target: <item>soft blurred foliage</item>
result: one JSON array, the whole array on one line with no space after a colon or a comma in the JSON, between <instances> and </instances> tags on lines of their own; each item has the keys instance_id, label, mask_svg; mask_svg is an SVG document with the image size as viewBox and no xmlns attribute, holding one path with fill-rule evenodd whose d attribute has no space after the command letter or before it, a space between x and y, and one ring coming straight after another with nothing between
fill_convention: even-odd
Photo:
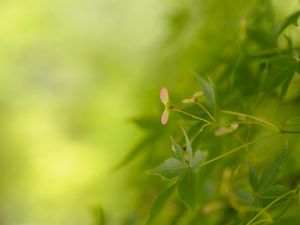
<instances>
[{"instance_id":1,"label":"soft blurred foliage","mask_svg":"<svg viewBox=\"0 0 300 225\"><path fill-rule=\"evenodd\" d=\"M168 86L171 101L178 106L194 113L198 112L196 107L182 105L182 99L190 97L202 88L194 77L196 73L205 76L209 74L215 85L219 107L253 114L279 125L291 118L300 115L299 100L300 91L299 74L293 78L285 96L280 100L281 91L279 85L265 86L268 75L269 58L282 52L299 59L299 53L291 48L299 47L300 28L290 24L278 37L280 27L288 16L300 9L298 0L227 0L193 1L99 0L74 1L64 0L45 1L31 0L25 1L9 0L0 2L0 63L1 67L0 86L0 118L1 124L0 147L0 224L7 225L109 224L124 225L143 224L155 197L171 183L154 176L149 176L148 171L172 155L170 135L183 145L182 125L190 136L196 132L201 124L173 112L166 127L160 124L160 115L163 109L159 97L159 91L162 86ZM212 216L189 212L176 194L159 215L157 224L171 225L182 224L197 225L199 220L204 224L221 224L237 218L238 206L215 213L213 202L227 198L220 188L226 189L226 176L240 170L237 187L246 184L247 159L251 161L260 171L264 164L275 157L284 143L289 139L289 151L283 164L280 180L290 188L294 188L299 179L299 143L296 136L274 138L257 144L254 153L246 156L239 154L212 165L200 171L201 182L200 207L212 207ZM212 137L208 131L194 141L192 146L209 151L211 158L236 146L236 138ZM244 142L266 132L253 126L251 133L247 128L239 130ZM291 215L299 209L293 204Z\"/></svg>"}]
</instances>

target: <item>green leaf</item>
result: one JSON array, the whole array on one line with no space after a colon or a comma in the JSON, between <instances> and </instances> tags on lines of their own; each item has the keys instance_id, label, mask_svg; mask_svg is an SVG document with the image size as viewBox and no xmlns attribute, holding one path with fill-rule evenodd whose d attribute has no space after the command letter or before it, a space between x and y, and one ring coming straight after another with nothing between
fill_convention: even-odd
<instances>
[{"instance_id":1,"label":"green leaf","mask_svg":"<svg viewBox=\"0 0 300 225\"><path fill-rule=\"evenodd\" d=\"M293 78L295 73L295 69L291 69L289 75L288 73L287 77L283 83L281 88L280 99L282 100L286 94L288 90L288 88Z\"/></svg>"},{"instance_id":2,"label":"green leaf","mask_svg":"<svg viewBox=\"0 0 300 225\"><path fill-rule=\"evenodd\" d=\"M183 133L185 137L186 145L186 150L188 154L189 160L189 164L191 167L191 161L193 158L193 154L191 144L189 139L184 129L182 128Z\"/></svg>"},{"instance_id":3,"label":"green leaf","mask_svg":"<svg viewBox=\"0 0 300 225\"><path fill-rule=\"evenodd\" d=\"M193 173L191 170L187 170L186 172L181 179L178 185L178 191L180 198L190 209L194 209L195 205L196 205L197 195L197 173Z\"/></svg>"},{"instance_id":4,"label":"green leaf","mask_svg":"<svg viewBox=\"0 0 300 225\"><path fill-rule=\"evenodd\" d=\"M246 192L248 191L241 189L237 189L239 190L235 190L234 192L236 196L239 200L241 202L245 204L253 204L255 202L255 198L250 194L252 193Z\"/></svg>"},{"instance_id":5,"label":"green leaf","mask_svg":"<svg viewBox=\"0 0 300 225\"><path fill-rule=\"evenodd\" d=\"M202 88L204 93L205 99L210 110L215 114L217 109L217 105L215 93L214 86L210 78L208 76L208 80L210 81L207 81L200 76L198 74L197 78Z\"/></svg>"},{"instance_id":6,"label":"green leaf","mask_svg":"<svg viewBox=\"0 0 300 225\"><path fill-rule=\"evenodd\" d=\"M279 30L279 33L278 34L282 33L290 24L294 24L296 27L298 24L298 19L300 15L300 11L297 11L295 12L288 17L286 19L282 24Z\"/></svg>"},{"instance_id":7,"label":"green leaf","mask_svg":"<svg viewBox=\"0 0 300 225\"><path fill-rule=\"evenodd\" d=\"M177 182L171 186L167 189L161 192L157 197L151 207L149 212L147 220L145 224L146 225L151 225L157 217L165 205L168 200L171 196L175 190L177 185Z\"/></svg>"},{"instance_id":8,"label":"green leaf","mask_svg":"<svg viewBox=\"0 0 300 225\"><path fill-rule=\"evenodd\" d=\"M300 124L300 116L299 116L292 118L286 121L285 123L291 125L296 125Z\"/></svg>"},{"instance_id":9,"label":"green leaf","mask_svg":"<svg viewBox=\"0 0 300 225\"><path fill-rule=\"evenodd\" d=\"M167 179L171 179L178 176L184 172L187 168L187 165L177 159L173 157L169 157L171 158L166 159L162 164L155 168L150 171L151 173L162 176L162 177Z\"/></svg>"},{"instance_id":10,"label":"green leaf","mask_svg":"<svg viewBox=\"0 0 300 225\"><path fill-rule=\"evenodd\" d=\"M260 203L264 206L268 204L280 196L289 191L289 188L285 186L281 185L275 185L268 188L267 188L259 193L258 198ZM283 199L277 202L277 204L281 204L281 203L286 201L288 199L284 198Z\"/></svg>"},{"instance_id":11,"label":"green leaf","mask_svg":"<svg viewBox=\"0 0 300 225\"><path fill-rule=\"evenodd\" d=\"M260 192L266 189L272 185L274 183L277 176L284 157L284 153L282 150L281 152L275 160L269 165L265 168L260 178L259 187L259 192Z\"/></svg>"},{"instance_id":12,"label":"green leaf","mask_svg":"<svg viewBox=\"0 0 300 225\"><path fill-rule=\"evenodd\" d=\"M186 163L184 157L184 151L182 147L171 137L172 144L174 147L175 152L176 156L181 162Z\"/></svg>"},{"instance_id":13,"label":"green leaf","mask_svg":"<svg viewBox=\"0 0 300 225\"><path fill-rule=\"evenodd\" d=\"M272 56L269 60L269 63L274 67L278 69L286 69L290 67L295 65L298 62L290 55L278 55L273 57Z\"/></svg>"},{"instance_id":14,"label":"green leaf","mask_svg":"<svg viewBox=\"0 0 300 225\"><path fill-rule=\"evenodd\" d=\"M295 68L293 67L291 67L286 69L278 71L276 74L272 75L272 76L267 84L266 88L267 92L271 93L272 92L282 83L286 80L289 79L290 79L291 75L292 77L295 71Z\"/></svg>"},{"instance_id":15,"label":"green leaf","mask_svg":"<svg viewBox=\"0 0 300 225\"><path fill-rule=\"evenodd\" d=\"M191 168L192 172L197 172L199 169L201 165L205 160L208 154L207 152L203 151L197 150L195 153L191 163Z\"/></svg>"},{"instance_id":16,"label":"green leaf","mask_svg":"<svg viewBox=\"0 0 300 225\"><path fill-rule=\"evenodd\" d=\"M259 178L256 171L255 167L250 163L249 164L249 182L254 192L258 192L257 191L259 187Z\"/></svg>"}]
</instances>

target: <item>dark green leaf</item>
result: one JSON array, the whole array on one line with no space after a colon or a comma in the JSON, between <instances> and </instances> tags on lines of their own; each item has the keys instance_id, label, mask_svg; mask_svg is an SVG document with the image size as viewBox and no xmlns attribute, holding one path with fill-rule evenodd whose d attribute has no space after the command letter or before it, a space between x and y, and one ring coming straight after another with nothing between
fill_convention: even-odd
<instances>
[{"instance_id":1,"label":"dark green leaf","mask_svg":"<svg viewBox=\"0 0 300 225\"><path fill-rule=\"evenodd\" d=\"M259 178L256 171L255 167L250 163L249 164L249 182L254 192L258 192L257 191L259 187Z\"/></svg>"},{"instance_id":2,"label":"dark green leaf","mask_svg":"<svg viewBox=\"0 0 300 225\"><path fill-rule=\"evenodd\" d=\"M180 175L181 174L187 169L187 165L177 159L173 157L169 157L171 158L166 159L162 164L155 168L150 171L151 173L162 176L164 178L170 179Z\"/></svg>"},{"instance_id":3,"label":"dark green leaf","mask_svg":"<svg viewBox=\"0 0 300 225\"><path fill-rule=\"evenodd\" d=\"M278 71L276 74L272 75L272 76L267 84L266 90L270 93L274 91L278 86L286 80L290 78L294 74L295 70L295 68L294 67L290 67L290 68Z\"/></svg>"},{"instance_id":4,"label":"dark green leaf","mask_svg":"<svg viewBox=\"0 0 300 225\"><path fill-rule=\"evenodd\" d=\"M297 11L295 12L288 17L286 19L282 24L279 31L279 34L287 28L290 24L294 24L296 27L298 24L298 19L300 15L300 11Z\"/></svg>"},{"instance_id":5,"label":"dark green leaf","mask_svg":"<svg viewBox=\"0 0 300 225\"><path fill-rule=\"evenodd\" d=\"M260 192L266 189L272 185L274 183L277 176L284 157L284 153L282 150L281 152L275 160L269 165L265 168L261 176L259 184L259 192Z\"/></svg>"},{"instance_id":6,"label":"dark green leaf","mask_svg":"<svg viewBox=\"0 0 300 225\"><path fill-rule=\"evenodd\" d=\"M180 198L190 209L194 209L197 199L197 173L193 173L191 170L187 170L186 172L180 181L178 185L178 191Z\"/></svg>"},{"instance_id":7,"label":"dark green leaf","mask_svg":"<svg viewBox=\"0 0 300 225\"><path fill-rule=\"evenodd\" d=\"M171 137L172 144L174 147L175 152L176 156L181 162L185 163L184 156L184 151L182 147Z\"/></svg>"},{"instance_id":8,"label":"dark green leaf","mask_svg":"<svg viewBox=\"0 0 300 225\"><path fill-rule=\"evenodd\" d=\"M176 184L178 183L176 183L174 184L166 190L160 193L155 200L150 209L147 220L145 224L146 225L151 225L157 217L165 205L168 200L176 189Z\"/></svg>"},{"instance_id":9,"label":"dark green leaf","mask_svg":"<svg viewBox=\"0 0 300 225\"><path fill-rule=\"evenodd\" d=\"M288 88L293 78L295 73L295 69L290 71L292 72L288 74L287 77L283 83L281 88L280 99L283 99L286 94L288 90Z\"/></svg>"},{"instance_id":10,"label":"dark green leaf","mask_svg":"<svg viewBox=\"0 0 300 225\"><path fill-rule=\"evenodd\" d=\"M211 111L215 114L215 113L217 109L216 97L215 93L214 86L211 80L208 81L204 79L200 76L198 74L197 78L203 90L206 101L208 106Z\"/></svg>"},{"instance_id":11,"label":"dark green leaf","mask_svg":"<svg viewBox=\"0 0 300 225\"><path fill-rule=\"evenodd\" d=\"M189 164L191 167L191 161L193 158L193 154L191 144L189 139L184 129L182 128L183 133L185 137L186 145L186 150L188 154L189 160Z\"/></svg>"},{"instance_id":12,"label":"dark green leaf","mask_svg":"<svg viewBox=\"0 0 300 225\"><path fill-rule=\"evenodd\" d=\"M278 69L287 69L294 66L297 62L291 55L278 55L269 59L269 63L274 67Z\"/></svg>"},{"instance_id":13,"label":"dark green leaf","mask_svg":"<svg viewBox=\"0 0 300 225\"><path fill-rule=\"evenodd\" d=\"M285 186L281 185L275 185L268 188L267 188L259 193L258 198L260 203L264 206L268 204L280 196L289 191L289 188ZM285 198L281 199L283 200L277 202L277 204L279 204L286 201L289 197Z\"/></svg>"},{"instance_id":14,"label":"dark green leaf","mask_svg":"<svg viewBox=\"0 0 300 225\"><path fill-rule=\"evenodd\" d=\"M199 168L201 165L205 160L208 154L207 152L203 151L197 150L195 153L191 163L191 170L194 172L196 172L200 169Z\"/></svg>"}]
</instances>

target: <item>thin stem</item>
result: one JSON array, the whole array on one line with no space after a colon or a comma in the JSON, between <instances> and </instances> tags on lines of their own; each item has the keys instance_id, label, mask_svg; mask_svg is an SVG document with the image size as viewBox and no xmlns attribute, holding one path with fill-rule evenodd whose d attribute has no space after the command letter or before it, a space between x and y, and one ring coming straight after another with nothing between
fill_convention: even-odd
<instances>
[{"instance_id":1,"label":"thin stem","mask_svg":"<svg viewBox=\"0 0 300 225\"><path fill-rule=\"evenodd\" d=\"M268 55L277 53L281 53L292 50L296 50L300 49L300 47L295 47L291 48L285 49L276 48L270 49L266 49L258 51L255 53L249 56L252 57L260 57Z\"/></svg>"},{"instance_id":2,"label":"thin stem","mask_svg":"<svg viewBox=\"0 0 300 225\"><path fill-rule=\"evenodd\" d=\"M209 112L201 103L197 102L195 102L196 104L200 106L203 111L209 116L214 123L217 123L216 119L212 116Z\"/></svg>"},{"instance_id":3,"label":"thin stem","mask_svg":"<svg viewBox=\"0 0 300 225\"><path fill-rule=\"evenodd\" d=\"M274 200L269 204L265 207L250 220L247 224L248 225L252 224L256 219L270 208L276 203L283 198L284 198L289 195L297 192L297 189L293 189L295 190L292 190L280 196Z\"/></svg>"},{"instance_id":4,"label":"thin stem","mask_svg":"<svg viewBox=\"0 0 300 225\"><path fill-rule=\"evenodd\" d=\"M282 132L280 128L269 122L260 118L250 115L242 113L225 110L222 110L221 113L233 115L246 117L247 118L255 120L260 123L262 124L260 125L265 125L273 130L277 133L281 133Z\"/></svg>"},{"instance_id":5,"label":"thin stem","mask_svg":"<svg viewBox=\"0 0 300 225\"><path fill-rule=\"evenodd\" d=\"M199 117L187 112L181 110L176 108L172 108L171 110L178 112L191 117L198 120L205 122L208 124L211 124L211 122L205 119Z\"/></svg>"},{"instance_id":6,"label":"thin stem","mask_svg":"<svg viewBox=\"0 0 300 225\"><path fill-rule=\"evenodd\" d=\"M242 149L259 141L275 136L275 134L271 134L273 135L269 135L262 138L251 141L242 145L227 152L218 156L207 161L202 164L201 167L212 163L218 160L226 157Z\"/></svg>"},{"instance_id":7,"label":"thin stem","mask_svg":"<svg viewBox=\"0 0 300 225\"><path fill-rule=\"evenodd\" d=\"M206 127L209 126L213 125L214 124L204 124L199 130L191 139L191 143L193 143L196 138L197 138L199 134L201 134Z\"/></svg>"},{"instance_id":8,"label":"thin stem","mask_svg":"<svg viewBox=\"0 0 300 225\"><path fill-rule=\"evenodd\" d=\"M288 134L300 134L300 131L291 131L285 130L281 130L281 133Z\"/></svg>"}]
</instances>

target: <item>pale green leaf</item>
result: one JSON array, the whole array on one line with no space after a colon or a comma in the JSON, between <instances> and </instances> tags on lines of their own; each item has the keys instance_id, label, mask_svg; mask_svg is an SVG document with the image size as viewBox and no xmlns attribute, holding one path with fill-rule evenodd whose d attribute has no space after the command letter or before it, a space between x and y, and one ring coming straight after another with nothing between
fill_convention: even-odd
<instances>
[{"instance_id":1,"label":"pale green leaf","mask_svg":"<svg viewBox=\"0 0 300 225\"><path fill-rule=\"evenodd\" d=\"M193 154L191 144L189 139L184 129L182 128L183 133L185 137L186 145L186 150L188 154L189 160L189 164L191 167L192 163L191 165L191 161L193 158Z\"/></svg>"},{"instance_id":2,"label":"pale green leaf","mask_svg":"<svg viewBox=\"0 0 300 225\"><path fill-rule=\"evenodd\" d=\"M211 80L208 81L204 79L200 76L198 74L197 78L203 90L206 102L210 110L214 113L216 113L217 108L216 97L215 93L214 86Z\"/></svg>"},{"instance_id":3,"label":"pale green leaf","mask_svg":"<svg viewBox=\"0 0 300 225\"><path fill-rule=\"evenodd\" d=\"M187 168L187 165L177 159L173 157L169 157L171 158L166 159L162 164L155 168L150 171L151 173L162 176L163 178L170 179L178 176L184 172Z\"/></svg>"},{"instance_id":4,"label":"pale green leaf","mask_svg":"<svg viewBox=\"0 0 300 225\"><path fill-rule=\"evenodd\" d=\"M176 156L181 162L185 163L184 155L184 151L182 147L171 137L172 144L174 148Z\"/></svg>"},{"instance_id":5,"label":"pale green leaf","mask_svg":"<svg viewBox=\"0 0 300 225\"><path fill-rule=\"evenodd\" d=\"M199 169L199 168L201 165L205 160L208 154L207 152L198 150L195 153L193 159L192 157L191 168L191 169L193 172L197 172Z\"/></svg>"}]
</instances>

